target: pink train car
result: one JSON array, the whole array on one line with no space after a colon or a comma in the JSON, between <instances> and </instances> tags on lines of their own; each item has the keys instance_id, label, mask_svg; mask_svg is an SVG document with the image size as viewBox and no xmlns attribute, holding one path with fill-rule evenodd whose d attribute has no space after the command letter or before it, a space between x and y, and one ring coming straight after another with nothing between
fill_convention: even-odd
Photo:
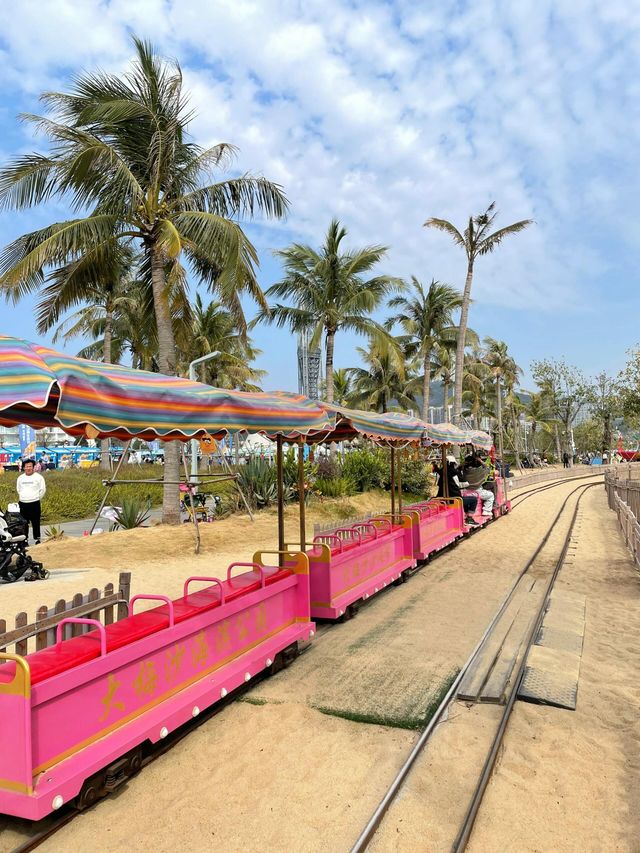
<instances>
[{"instance_id":1,"label":"pink train car","mask_svg":"<svg viewBox=\"0 0 640 853\"><path fill-rule=\"evenodd\" d=\"M505 514L511 510L511 501L507 499L505 489L504 478L497 476L495 478L495 498L492 517L482 516L483 503L480 499L475 489L469 488L464 490L464 495L473 495L478 497L477 505L473 517L479 526L483 526L493 519ZM465 531L470 529L465 526Z\"/></svg>"},{"instance_id":2,"label":"pink train car","mask_svg":"<svg viewBox=\"0 0 640 853\"><path fill-rule=\"evenodd\" d=\"M463 508L461 498L437 498L405 507L403 511L414 516L413 531L413 549L414 557L419 561L427 560L431 554L438 552L463 536L465 529Z\"/></svg>"},{"instance_id":3,"label":"pink train car","mask_svg":"<svg viewBox=\"0 0 640 853\"><path fill-rule=\"evenodd\" d=\"M413 551L413 518L407 514L383 516L318 535L314 539L313 547L307 551L310 567L310 610L313 618L337 619L344 615L350 605L377 593L402 575L403 571L415 567L416 561Z\"/></svg>"},{"instance_id":4,"label":"pink train car","mask_svg":"<svg viewBox=\"0 0 640 853\"><path fill-rule=\"evenodd\" d=\"M184 583L183 597L173 601L163 596L133 596L128 617L106 627L93 620L64 620L58 627L58 644L25 657L0 653L0 812L36 821L80 795L88 804L105 789L95 775L109 766L109 772L132 772L143 758L140 747L146 740L155 743L273 663L277 655L314 635L309 608L309 560L304 553L286 553L283 567L265 565L263 553L258 553L253 564L231 564L225 580L193 576ZM60 640L65 621L91 623L95 630L69 640ZM163 602L160 606L133 615L134 603L141 599ZM246 569L234 576L235 567ZM207 586L194 590L194 583Z\"/></svg>"}]
</instances>

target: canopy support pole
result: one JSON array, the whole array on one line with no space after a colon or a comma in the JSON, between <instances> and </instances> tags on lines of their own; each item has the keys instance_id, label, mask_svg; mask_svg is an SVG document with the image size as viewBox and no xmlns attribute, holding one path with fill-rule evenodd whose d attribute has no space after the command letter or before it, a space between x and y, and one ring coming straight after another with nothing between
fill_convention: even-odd
<instances>
[{"instance_id":1,"label":"canopy support pole","mask_svg":"<svg viewBox=\"0 0 640 853\"><path fill-rule=\"evenodd\" d=\"M398 452L398 470L397 474L398 492L398 512L402 514L402 455L403 457L402 448Z\"/></svg>"},{"instance_id":2,"label":"canopy support pole","mask_svg":"<svg viewBox=\"0 0 640 853\"><path fill-rule=\"evenodd\" d=\"M306 513L305 490L304 448L304 439L301 437L298 449L298 482L299 504L300 547L302 552L306 551Z\"/></svg>"},{"instance_id":3,"label":"canopy support pole","mask_svg":"<svg viewBox=\"0 0 640 853\"><path fill-rule=\"evenodd\" d=\"M392 445L391 450L390 468L391 486L391 513L393 517L395 514L395 490L396 486L395 465L395 449Z\"/></svg>"},{"instance_id":4,"label":"canopy support pole","mask_svg":"<svg viewBox=\"0 0 640 853\"><path fill-rule=\"evenodd\" d=\"M444 443L441 447L441 463L443 482L443 494L444 498L449 498L448 470L447 461L447 448Z\"/></svg>"},{"instance_id":5,"label":"canopy support pole","mask_svg":"<svg viewBox=\"0 0 640 853\"><path fill-rule=\"evenodd\" d=\"M90 536L93 532L106 503L113 485L111 483L107 488L97 512L89 533ZM122 465L124 460L127 457L131 439L124 444L122 454L116 466L112 479L117 479L117 475Z\"/></svg>"},{"instance_id":6,"label":"canopy support pole","mask_svg":"<svg viewBox=\"0 0 640 853\"><path fill-rule=\"evenodd\" d=\"M285 549L284 516L284 493L283 460L283 443L282 436L278 435L276 439L276 465L277 487L278 536L278 551L282 553ZM282 565L283 554L279 553L279 565Z\"/></svg>"},{"instance_id":7,"label":"canopy support pole","mask_svg":"<svg viewBox=\"0 0 640 853\"><path fill-rule=\"evenodd\" d=\"M183 448L182 457L183 465L185 474L185 478L188 489L188 495L191 508L192 519L194 524L195 546L195 554L199 554L201 541L200 536L199 525L195 508L195 504L193 496L193 489L197 487L197 480L190 486L189 468L188 470L186 455ZM198 475L196 472L196 479Z\"/></svg>"}]
</instances>

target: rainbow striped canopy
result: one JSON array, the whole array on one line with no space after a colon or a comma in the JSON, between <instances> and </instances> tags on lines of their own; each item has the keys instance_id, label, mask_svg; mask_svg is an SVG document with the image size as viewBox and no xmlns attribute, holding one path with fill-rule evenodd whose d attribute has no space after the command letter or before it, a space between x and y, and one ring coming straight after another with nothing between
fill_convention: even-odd
<instances>
[{"instance_id":1,"label":"rainbow striped canopy","mask_svg":"<svg viewBox=\"0 0 640 853\"><path fill-rule=\"evenodd\" d=\"M326 411L327 416L335 420L335 426L325 434L314 437L312 441L325 442L334 442L352 439L359 436L363 436L377 443L392 446L402 446L424 442L425 424L420 420L400 412L388 412L383 414L367 411L353 410L337 405L322 402L318 404Z\"/></svg>"},{"instance_id":2,"label":"rainbow striped canopy","mask_svg":"<svg viewBox=\"0 0 640 853\"><path fill-rule=\"evenodd\" d=\"M469 433L469 443L471 443L475 446L486 451L490 451L493 446L493 439L488 433L478 430L471 430Z\"/></svg>"},{"instance_id":3,"label":"rainbow striped canopy","mask_svg":"<svg viewBox=\"0 0 640 853\"><path fill-rule=\"evenodd\" d=\"M475 446L488 451L494 445L490 435L482 431L462 429L450 423L441 423L439 424L426 424L426 429L427 435L433 444L454 444L458 445L471 444Z\"/></svg>"},{"instance_id":4,"label":"rainbow striped canopy","mask_svg":"<svg viewBox=\"0 0 640 853\"><path fill-rule=\"evenodd\" d=\"M194 381L71 357L46 347L13 337L0 335L0 425L25 423L37 428L59 426L71 435L109 436L125 440L136 437L148 440L184 440L206 434L219 438L229 432L247 431L297 436L329 431L335 427L335 417L318 404L301 395L282 393L245 393L213 388Z\"/></svg>"}]
</instances>

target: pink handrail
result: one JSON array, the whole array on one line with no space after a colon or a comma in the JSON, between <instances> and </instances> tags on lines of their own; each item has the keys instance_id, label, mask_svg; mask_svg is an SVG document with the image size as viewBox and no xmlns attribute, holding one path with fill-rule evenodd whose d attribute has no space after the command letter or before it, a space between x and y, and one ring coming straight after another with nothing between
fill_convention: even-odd
<instances>
[{"instance_id":1,"label":"pink handrail","mask_svg":"<svg viewBox=\"0 0 640 853\"><path fill-rule=\"evenodd\" d=\"M261 587L265 587L265 577L263 567L256 563L248 562L235 562L230 564L227 571L227 581L230 585L232 580L231 575L231 570L236 567L249 567L259 572L261 581Z\"/></svg>"},{"instance_id":2,"label":"pink handrail","mask_svg":"<svg viewBox=\"0 0 640 853\"><path fill-rule=\"evenodd\" d=\"M63 641L62 636L62 629L65 624L81 624L94 626L99 630L101 647L101 656L107 655L107 641L105 627L98 620L86 618L75 618L69 617L61 620L56 627L56 646L60 646Z\"/></svg>"},{"instance_id":3,"label":"pink handrail","mask_svg":"<svg viewBox=\"0 0 640 853\"><path fill-rule=\"evenodd\" d=\"M352 526L360 532L360 528L366 528L370 529L373 533L373 538L377 540L378 533L378 529L374 523L370 522L360 522Z\"/></svg>"},{"instance_id":4,"label":"pink handrail","mask_svg":"<svg viewBox=\"0 0 640 853\"><path fill-rule=\"evenodd\" d=\"M224 589L222 583L218 578L205 576L190 576L185 582L183 588L183 597L187 597L189 584L196 581L203 582L210 582L217 585L220 589L220 602L221 606L225 602Z\"/></svg>"},{"instance_id":5,"label":"pink handrail","mask_svg":"<svg viewBox=\"0 0 640 853\"><path fill-rule=\"evenodd\" d=\"M315 536L313 540L314 544L318 542L322 544L328 544L322 540L331 540L338 543L339 549L338 547L339 552L342 552L343 548L343 540L339 537L333 534L320 534Z\"/></svg>"},{"instance_id":6,"label":"pink handrail","mask_svg":"<svg viewBox=\"0 0 640 853\"><path fill-rule=\"evenodd\" d=\"M135 601L140 600L158 600L163 601L168 605L169 613L169 626L170 628L174 626L174 606L173 602L169 597L162 595L142 594L138 594L131 599L129 603L129 611L130 615L133 615L133 606Z\"/></svg>"},{"instance_id":7,"label":"pink handrail","mask_svg":"<svg viewBox=\"0 0 640 853\"><path fill-rule=\"evenodd\" d=\"M358 542L360 545L362 538L359 530L355 529L355 527L345 528L347 527L341 527L336 529L336 533L344 532L342 533L348 533L351 538L354 538L354 534L356 534L358 538Z\"/></svg>"}]
</instances>

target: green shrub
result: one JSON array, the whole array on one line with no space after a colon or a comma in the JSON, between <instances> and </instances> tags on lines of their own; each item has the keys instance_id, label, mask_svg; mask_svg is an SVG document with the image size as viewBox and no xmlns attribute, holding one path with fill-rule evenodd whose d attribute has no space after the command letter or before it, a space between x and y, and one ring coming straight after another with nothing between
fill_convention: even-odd
<instances>
[{"instance_id":1,"label":"green shrub","mask_svg":"<svg viewBox=\"0 0 640 853\"><path fill-rule=\"evenodd\" d=\"M347 453L342 466L342 476L351 481L357 490L362 492L374 488L383 488L388 478L389 460L389 452L378 448L372 450L365 448Z\"/></svg>"},{"instance_id":2,"label":"green shrub","mask_svg":"<svg viewBox=\"0 0 640 853\"><path fill-rule=\"evenodd\" d=\"M57 524L65 521L88 518L94 515L105 493L102 480L110 476L109 472L103 471L97 468L48 471L45 475L47 491L42 503L43 521L47 524ZM134 498L144 502L148 501L154 506L162 504L162 485L138 483L113 487L109 496L109 503L120 507L125 498ZM163 477L163 466L145 464L143 465L123 465L118 475L119 479L138 480ZM0 506L5 507L9 503L17 501L16 484L17 472L5 472L0 478Z\"/></svg>"},{"instance_id":3,"label":"green shrub","mask_svg":"<svg viewBox=\"0 0 640 853\"><path fill-rule=\"evenodd\" d=\"M135 497L127 497L122 502L122 506L115 508L115 520L114 524L115 528L124 529L128 530L140 527L148 520L150 513L150 504L147 502L146 504Z\"/></svg>"},{"instance_id":4,"label":"green shrub","mask_svg":"<svg viewBox=\"0 0 640 853\"><path fill-rule=\"evenodd\" d=\"M335 498L353 495L356 490L354 484L349 478L340 476L331 478L320 477L316 480L315 485L316 490L320 492L323 496Z\"/></svg>"},{"instance_id":5,"label":"green shrub","mask_svg":"<svg viewBox=\"0 0 640 853\"><path fill-rule=\"evenodd\" d=\"M430 493L433 482L433 478L431 474L431 465L427 465L422 459L403 459L401 475L402 477L402 491L417 495L422 495Z\"/></svg>"},{"instance_id":6,"label":"green shrub","mask_svg":"<svg viewBox=\"0 0 640 853\"><path fill-rule=\"evenodd\" d=\"M238 468L238 482L249 502L255 508L267 507L277 501L277 479L275 466L270 465L267 461L259 458L252 458L245 465Z\"/></svg>"}]
</instances>

